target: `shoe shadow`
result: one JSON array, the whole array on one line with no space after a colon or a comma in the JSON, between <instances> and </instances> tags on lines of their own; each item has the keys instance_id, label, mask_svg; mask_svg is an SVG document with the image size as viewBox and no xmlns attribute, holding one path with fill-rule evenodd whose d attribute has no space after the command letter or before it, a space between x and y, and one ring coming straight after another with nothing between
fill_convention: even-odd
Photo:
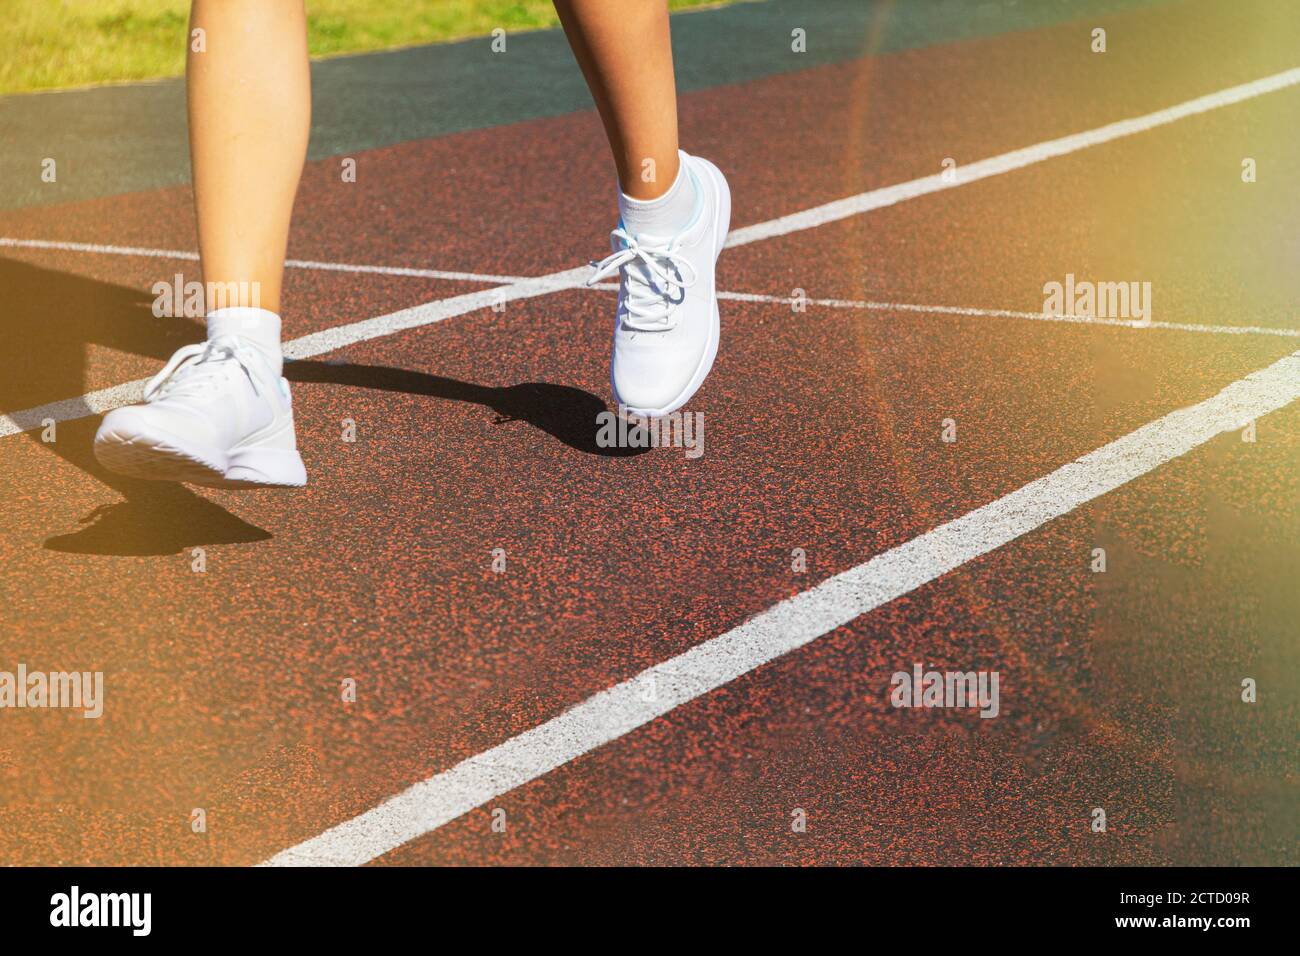
<instances>
[{"instance_id":1,"label":"shoe shadow","mask_svg":"<svg viewBox=\"0 0 1300 956\"><path fill-rule=\"evenodd\" d=\"M650 451L649 447L604 447L596 439L600 429L599 416L607 411L605 403L592 393L574 387L543 382L523 383L501 387L485 386L421 372L385 366L372 366L333 361L299 360L285 363L285 377L295 383L326 383L421 395L482 405L497 413L495 425L521 421L545 432L574 450L605 457L632 457Z\"/></svg>"},{"instance_id":2,"label":"shoe shadow","mask_svg":"<svg viewBox=\"0 0 1300 956\"><path fill-rule=\"evenodd\" d=\"M88 353L96 346L164 361L180 346L203 339L203 325L196 320L155 317L148 292L0 257L0 290L6 302L0 313L0 331L11 350L0 377L0 413L30 408L84 394L88 389ZM97 507L79 521L83 527L47 538L44 548L65 553L112 555L166 555L202 545L257 542L273 536L179 483L141 481L116 475L99 465L91 450L94 426L82 420L58 424L54 441L44 442L40 427L26 431L28 438L117 493L123 500ZM597 417L606 407L597 396L577 388L549 383L528 383L496 388L398 368L312 360L286 363L285 373L292 382L344 385L423 395L484 405L497 413L497 423L524 421L583 453L624 458L646 452L649 448L603 448L596 443Z\"/></svg>"},{"instance_id":3,"label":"shoe shadow","mask_svg":"<svg viewBox=\"0 0 1300 956\"><path fill-rule=\"evenodd\" d=\"M220 544L241 544L269 540L271 534L231 514L219 505L193 494L168 503L169 493L161 492L98 507L79 522L86 526L79 530L49 537L44 543L44 549L65 553L111 556L159 556L177 554L192 548Z\"/></svg>"},{"instance_id":4,"label":"shoe shadow","mask_svg":"<svg viewBox=\"0 0 1300 956\"><path fill-rule=\"evenodd\" d=\"M206 545L251 543L270 539L272 534L238 517L184 485L173 482L154 482L122 477L103 468L94 457L91 445L97 420L74 428L59 426L67 431L60 441L47 446L64 460L117 491L124 499L118 502L100 505L79 521L79 529L47 538L44 549L66 553L114 556L163 556Z\"/></svg>"},{"instance_id":5,"label":"shoe shadow","mask_svg":"<svg viewBox=\"0 0 1300 956\"><path fill-rule=\"evenodd\" d=\"M193 320L155 317L151 311L152 297L146 292L0 257L0 291L6 303L0 313L0 332L10 349L0 379L0 409L12 412L82 395L89 388L87 370L92 346L155 358L161 362L180 346L203 338L203 327ZM242 520L183 485L126 478L107 471L94 459L91 447L94 426L84 420L56 424L52 441L45 441L42 427L26 431L28 438L120 495L123 501L98 507L80 521L81 529L47 538L44 548L67 553L114 555L163 555L206 544L251 542L271 537L269 533Z\"/></svg>"}]
</instances>

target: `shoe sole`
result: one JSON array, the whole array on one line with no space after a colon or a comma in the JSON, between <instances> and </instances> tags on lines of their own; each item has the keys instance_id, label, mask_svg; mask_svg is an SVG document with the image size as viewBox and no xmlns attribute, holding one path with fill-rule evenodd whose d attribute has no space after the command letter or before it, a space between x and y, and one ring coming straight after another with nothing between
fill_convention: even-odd
<instances>
[{"instance_id":1,"label":"shoe sole","mask_svg":"<svg viewBox=\"0 0 1300 956\"><path fill-rule=\"evenodd\" d=\"M180 482L218 488L298 487L306 485L306 470L298 451L292 450L251 447L236 449L227 454L218 449L188 443L177 436L162 432L126 434L102 431L96 435L93 450L96 458L104 467L118 474L146 480Z\"/></svg>"},{"instance_id":2,"label":"shoe sole","mask_svg":"<svg viewBox=\"0 0 1300 956\"><path fill-rule=\"evenodd\" d=\"M695 371L684 389L670 402L661 408L647 409L624 405L629 414L647 418L661 418L679 409L689 401L699 389L709 374L715 361L720 339L720 316L716 292L716 264L729 233L731 202L730 190L723 175L714 164L700 157L692 157L699 161L713 182L719 197L714 223L718 238L714 258L715 270L714 287L711 292L712 320L705 351Z\"/></svg>"}]
</instances>

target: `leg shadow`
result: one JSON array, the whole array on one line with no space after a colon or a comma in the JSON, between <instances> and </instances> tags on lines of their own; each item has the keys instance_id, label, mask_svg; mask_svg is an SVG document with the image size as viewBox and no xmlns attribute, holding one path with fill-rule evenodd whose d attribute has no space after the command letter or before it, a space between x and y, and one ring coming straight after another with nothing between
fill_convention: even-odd
<instances>
[{"instance_id":1,"label":"leg shadow","mask_svg":"<svg viewBox=\"0 0 1300 956\"><path fill-rule=\"evenodd\" d=\"M542 382L490 387L421 372L383 366L372 366L332 361L301 360L285 363L285 376L291 381L301 383L329 383L428 396L482 405L497 412L496 424L522 421L549 434L575 450L605 457L632 457L649 451L649 447L604 447L598 444L599 415L607 410L605 403L592 393L574 387Z\"/></svg>"}]
</instances>

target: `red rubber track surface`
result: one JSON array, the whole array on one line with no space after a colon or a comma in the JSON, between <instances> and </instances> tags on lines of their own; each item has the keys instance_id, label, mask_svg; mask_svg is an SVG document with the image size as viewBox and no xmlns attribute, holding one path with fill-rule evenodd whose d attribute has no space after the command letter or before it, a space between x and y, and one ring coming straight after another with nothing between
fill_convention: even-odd
<instances>
[{"instance_id":1,"label":"red rubber track surface","mask_svg":"<svg viewBox=\"0 0 1300 956\"><path fill-rule=\"evenodd\" d=\"M691 409L705 415L705 455L613 453L595 446L595 415L606 407L610 293L571 290L468 314L288 366L310 486L301 492L222 492L126 481L104 473L89 454L96 418L61 423L52 445L33 432L0 440L5 666L105 671L105 717L11 710L0 745L0 861L7 863L251 863L271 856L838 572L979 506L1295 350L1296 339L1095 327L1015 319L724 302L720 360ZM1283 862L1295 854L1277 809L1293 799L1294 702L1242 711L1240 677L1287 672L1281 622L1294 619L1300 410L1263 418L1255 444L1232 433L380 859L380 863L1108 863ZM1039 311L1044 283L1067 275L1153 282L1157 321L1295 327L1295 189L1279 175L1241 184L1242 155L1276 171L1295 161L1297 92L1288 90L967 186L724 253L719 284L728 290ZM1295 66L1295 43L1258 39L1247 20L1192 4L1111 18L1109 53L1089 54L1086 23L877 57L684 96L682 141L731 177L738 227L870 189L1149 111ZM310 165L300 191L290 255L302 259L525 275L563 270L601 253L612 216L609 164L594 115L583 113L361 153L356 183L341 183L336 160ZM151 317L149 287L196 262L5 248L0 265L10 349L0 406L14 411L150 374L198 325ZM174 249L195 248L189 191L173 189L0 215L0 235ZM291 337L484 287L478 283L288 270L284 332ZM1002 715L893 710L888 676L912 666L1000 671ZM1213 25L1215 57L1186 65ZM1108 573L1088 570L1095 547L1108 549ZM1090 832L1092 809L1107 808L1108 833ZM206 809L208 832L189 832L193 808ZM343 679L356 679L358 702L340 702ZM790 832L794 808L808 812L808 832ZM807 551L807 572L791 572L791 549ZM492 549L505 548L507 572L491 572ZM946 418L957 421L958 442L939 441ZM206 549L206 572L192 572L192 547ZM507 810L505 833L490 828L492 808Z\"/></svg>"}]
</instances>

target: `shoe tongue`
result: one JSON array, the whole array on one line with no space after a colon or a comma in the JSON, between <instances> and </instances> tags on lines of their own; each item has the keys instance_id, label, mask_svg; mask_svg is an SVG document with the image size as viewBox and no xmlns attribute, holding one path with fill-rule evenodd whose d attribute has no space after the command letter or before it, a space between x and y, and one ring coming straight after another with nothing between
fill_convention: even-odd
<instances>
[{"instance_id":1,"label":"shoe tongue","mask_svg":"<svg viewBox=\"0 0 1300 956\"><path fill-rule=\"evenodd\" d=\"M646 231L632 234L636 241L647 248L654 250L660 250L669 245L677 234L665 235Z\"/></svg>"},{"instance_id":2,"label":"shoe tongue","mask_svg":"<svg viewBox=\"0 0 1300 956\"><path fill-rule=\"evenodd\" d=\"M643 304L653 304L658 302L662 299L664 292L660 282L650 271L647 265L639 259L629 263L626 267L630 277L635 277L635 281L629 283L627 293L631 298L639 301Z\"/></svg>"}]
</instances>

